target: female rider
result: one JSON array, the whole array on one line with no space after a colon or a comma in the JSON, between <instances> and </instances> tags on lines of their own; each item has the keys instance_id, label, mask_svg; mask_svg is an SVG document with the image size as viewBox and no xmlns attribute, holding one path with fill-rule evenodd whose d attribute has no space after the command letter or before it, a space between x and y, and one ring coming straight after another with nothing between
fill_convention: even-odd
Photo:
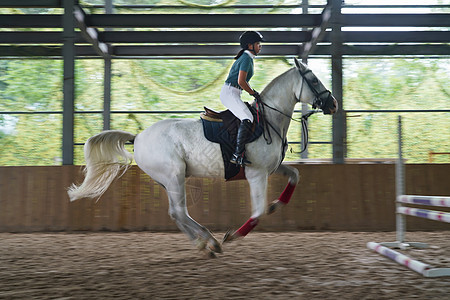
<instances>
[{"instance_id":1,"label":"female rider","mask_svg":"<svg viewBox=\"0 0 450 300\"><path fill-rule=\"evenodd\" d=\"M263 37L258 31L245 31L240 37L240 44L242 48L235 58L236 60L233 64L224 85L221 90L220 97L222 104L232 112L235 116L241 120L237 136L237 143L235 151L230 161L235 164L243 166L251 164L251 162L245 159L245 145L250 135L253 120L253 116L249 109L241 99L242 90L246 91L252 96L259 100L259 94L249 86L249 81L254 74L253 59L261 50L261 41L263 41Z\"/></svg>"}]
</instances>

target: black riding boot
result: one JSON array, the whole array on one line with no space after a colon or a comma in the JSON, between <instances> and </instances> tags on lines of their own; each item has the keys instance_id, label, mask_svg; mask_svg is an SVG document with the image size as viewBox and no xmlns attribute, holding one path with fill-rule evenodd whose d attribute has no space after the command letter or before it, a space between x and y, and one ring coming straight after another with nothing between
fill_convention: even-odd
<instances>
[{"instance_id":1,"label":"black riding boot","mask_svg":"<svg viewBox=\"0 0 450 300\"><path fill-rule=\"evenodd\" d=\"M251 162L245 159L245 145L250 137L251 133L252 123L250 120L246 119L242 121L241 122L241 123L238 130L237 137L237 143L235 151L230 161L232 163L243 166L245 165L249 165L252 163Z\"/></svg>"}]
</instances>

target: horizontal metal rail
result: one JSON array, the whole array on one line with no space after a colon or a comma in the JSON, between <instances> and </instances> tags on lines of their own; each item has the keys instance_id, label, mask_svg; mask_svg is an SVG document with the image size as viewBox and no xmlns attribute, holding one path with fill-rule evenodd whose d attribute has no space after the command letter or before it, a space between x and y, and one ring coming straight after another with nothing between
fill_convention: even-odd
<instances>
[{"instance_id":1,"label":"horizontal metal rail","mask_svg":"<svg viewBox=\"0 0 450 300\"><path fill-rule=\"evenodd\" d=\"M257 9L280 8L298 8L303 7L302 4L296 4L288 5L284 4L280 5L241 5L209 6L204 6L170 5L121 4L113 4L114 9L197 9L206 8L214 10L219 9ZM0 0L0 8L6 8L10 7L15 8L57 8L62 7L62 0ZM342 8L359 8L357 9L366 8L370 9L373 8L403 8L407 9L414 8L429 8L433 9L446 8L450 8L450 5L440 4L432 4L412 5L408 4L402 5L362 5L342 4ZM82 7L90 8L103 9L106 5L98 4L86 4ZM314 8L324 8L326 5L314 5L309 4L305 7L316 9Z\"/></svg>"},{"instance_id":2,"label":"horizontal metal rail","mask_svg":"<svg viewBox=\"0 0 450 300\"><path fill-rule=\"evenodd\" d=\"M136 110L127 111L111 111L110 114L181 114L179 115L188 114L200 114L204 110L194 110L190 111L180 110L173 110L165 111L167 110L158 111ZM427 113L432 112L430 113L450 112L450 109L446 110L346 110L346 113ZM28 115L51 114L61 114L64 112L62 111L0 111L0 115ZM100 110L94 111L75 111L74 114L98 114L100 115L104 113L104 111ZM320 145L329 144L333 143L330 141L309 141L309 144ZM295 145L301 145L302 142L293 141L288 144ZM74 143L74 146L80 146L84 145L84 143ZM294 113L298 114L303 112L300 110L294 110Z\"/></svg>"},{"instance_id":3,"label":"horizontal metal rail","mask_svg":"<svg viewBox=\"0 0 450 300\"><path fill-rule=\"evenodd\" d=\"M346 113L435 113L450 112L450 109L427 109L429 110L423 109L415 109L417 110L411 109L390 109L382 110L384 109L376 110L363 110L353 109L351 110L345 110Z\"/></svg>"},{"instance_id":4,"label":"horizontal metal rail","mask_svg":"<svg viewBox=\"0 0 450 300\"><path fill-rule=\"evenodd\" d=\"M345 110L346 113L446 113L450 112L450 109L432 109L428 110L422 109L417 110L403 109L390 109L388 110ZM159 111L137 110L127 110L125 111L111 111L110 114L176 114L198 114L204 111L202 110L194 110L190 111L182 110L163 110ZM3 114L15 114L19 115L24 114L62 114L64 111L0 111L0 115ZM105 112L101 110L95 110L91 111L75 111L74 114L102 114ZM302 113L302 110L294 110L294 113Z\"/></svg>"},{"instance_id":5,"label":"horizontal metal rail","mask_svg":"<svg viewBox=\"0 0 450 300\"><path fill-rule=\"evenodd\" d=\"M370 5L361 5L357 4L353 5L349 4L344 4L343 3L342 8L370 8L368 9L375 8L403 8L407 9L414 8L434 8L432 9L439 8L450 8L450 5L446 4L438 5L440 4L432 5L425 4L419 5L407 5L409 4L401 5L376 5L378 4Z\"/></svg>"},{"instance_id":6,"label":"horizontal metal rail","mask_svg":"<svg viewBox=\"0 0 450 300\"><path fill-rule=\"evenodd\" d=\"M203 5L205 6L197 5L188 6L184 5L156 5L134 4L113 4L114 9L197 9L195 10L202 9L217 10L230 9L278 9L301 8L303 4L295 4L289 5L285 4L279 5L256 5L258 4L251 5L239 4L235 5L211 6ZM90 8L101 9L105 7L105 5L99 4L87 4L82 7ZM308 8L322 8L326 5L308 5Z\"/></svg>"},{"instance_id":7,"label":"horizontal metal rail","mask_svg":"<svg viewBox=\"0 0 450 300\"><path fill-rule=\"evenodd\" d=\"M173 9L197 9L206 8L214 10L219 9L253 9L288 8L301 8L304 6L301 4L285 5L238 5L218 6L202 7L196 6L174 5L152 5L130 4L115 4L112 6L116 9ZM450 8L450 5L444 5L446 4L438 5L426 5L428 4L420 5L407 5L409 4L401 5L360 5L342 4L342 8L358 9L359 8L365 9L380 8L402 8L406 9L417 8L423 9L424 8L437 9ZM97 4L87 4L82 7L101 9L105 7L105 5ZM309 9L322 9L327 5L313 5L309 4L305 6Z\"/></svg>"},{"instance_id":8,"label":"horizontal metal rail","mask_svg":"<svg viewBox=\"0 0 450 300\"><path fill-rule=\"evenodd\" d=\"M330 141L308 141L308 144L332 144L332 142ZM296 144L300 145L303 143L301 142L292 142L290 141L287 143L292 144Z\"/></svg>"}]
</instances>

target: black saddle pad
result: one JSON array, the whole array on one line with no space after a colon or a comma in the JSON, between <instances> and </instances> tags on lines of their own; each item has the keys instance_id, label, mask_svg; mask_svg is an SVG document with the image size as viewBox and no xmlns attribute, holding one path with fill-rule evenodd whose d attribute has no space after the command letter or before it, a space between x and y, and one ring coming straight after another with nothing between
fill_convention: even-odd
<instances>
[{"instance_id":1,"label":"black saddle pad","mask_svg":"<svg viewBox=\"0 0 450 300\"><path fill-rule=\"evenodd\" d=\"M229 179L237 175L241 167L229 162L236 147L237 134L241 121L237 118L228 110L220 112L223 122L217 122L201 119L202 121L205 136L210 142L219 143L221 148L225 169L225 179ZM263 129L260 123L254 121L254 130L247 144L252 142L261 136L263 132ZM254 115L254 120L257 120L256 115L256 110L250 106L252 114Z\"/></svg>"}]
</instances>

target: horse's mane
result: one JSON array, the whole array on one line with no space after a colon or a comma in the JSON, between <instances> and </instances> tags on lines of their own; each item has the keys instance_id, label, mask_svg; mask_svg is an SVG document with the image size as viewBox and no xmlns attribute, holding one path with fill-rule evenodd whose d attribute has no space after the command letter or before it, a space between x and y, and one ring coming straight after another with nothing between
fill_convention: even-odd
<instances>
[{"instance_id":1,"label":"horse's mane","mask_svg":"<svg viewBox=\"0 0 450 300\"><path fill-rule=\"evenodd\" d=\"M266 93L270 91L276 84L285 77L287 76L287 74L291 72L295 67L289 69L275 78L263 89L262 93Z\"/></svg>"}]
</instances>

